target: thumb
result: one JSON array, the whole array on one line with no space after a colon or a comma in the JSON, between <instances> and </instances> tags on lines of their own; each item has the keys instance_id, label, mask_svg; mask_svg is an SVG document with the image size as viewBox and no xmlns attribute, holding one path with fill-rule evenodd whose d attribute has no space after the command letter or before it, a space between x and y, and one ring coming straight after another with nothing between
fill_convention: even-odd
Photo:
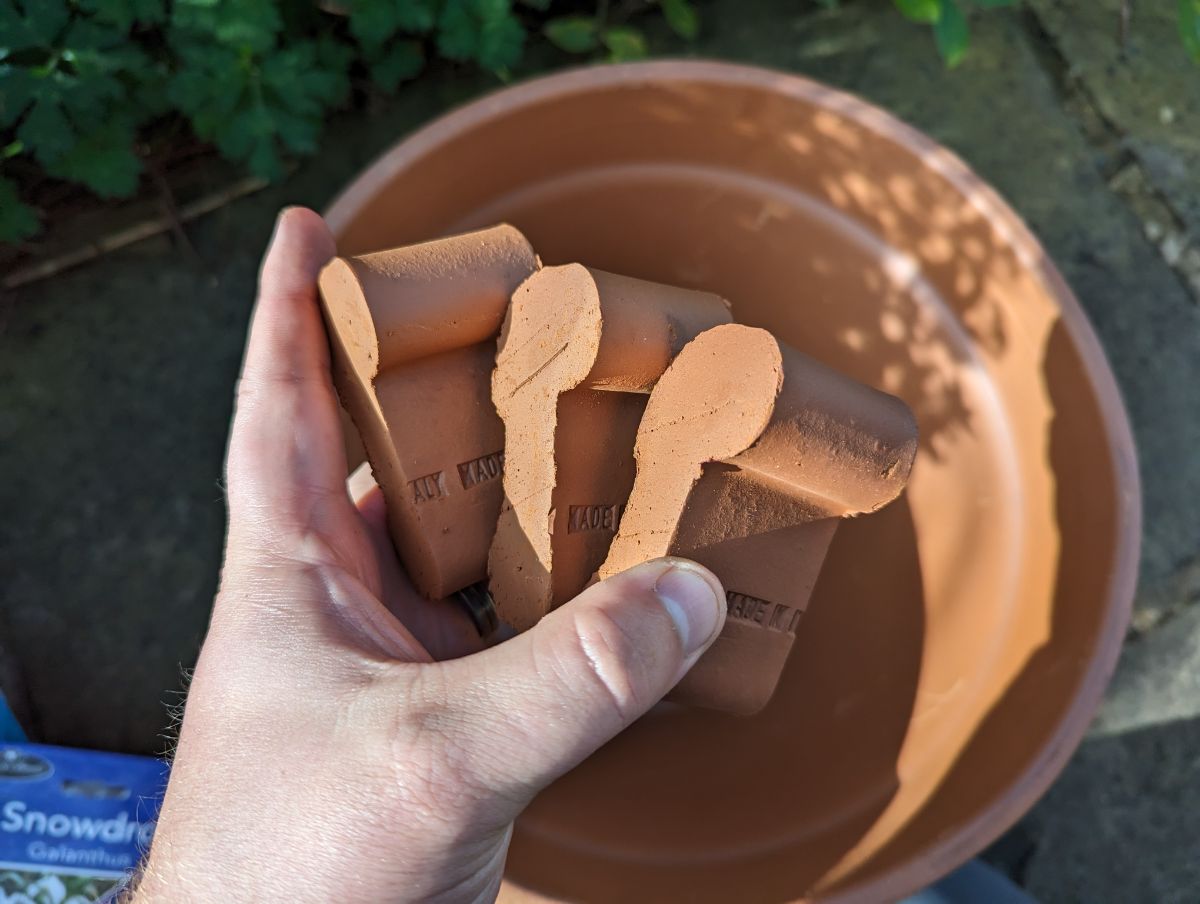
<instances>
[{"instance_id":1,"label":"thumb","mask_svg":"<svg viewBox=\"0 0 1200 904\"><path fill-rule=\"evenodd\" d=\"M691 561L668 558L647 562L590 587L571 602L554 611L531 630L503 644L467 658L442 663L443 692L455 713L463 750L477 751L469 768L480 786L521 804L603 745L660 700L712 644L724 624L726 608L721 584L710 571Z\"/></svg>"}]
</instances>

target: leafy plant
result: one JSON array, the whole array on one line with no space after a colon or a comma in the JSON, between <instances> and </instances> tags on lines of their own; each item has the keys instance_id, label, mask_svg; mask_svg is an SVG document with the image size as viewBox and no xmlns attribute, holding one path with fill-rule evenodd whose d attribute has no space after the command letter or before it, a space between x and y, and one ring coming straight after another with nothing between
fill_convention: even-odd
<instances>
[{"instance_id":1,"label":"leafy plant","mask_svg":"<svg viewBox=\"0 0 1200 904\"><path fill-rule=\"evenodd\" d=\"M555 14L550 8L567 0L0 0L0 242L26 239L41 228L37 214L22 197L21 188L45 176L82 185L103 198L134 194L160 124L182 122L225 156L268 178L280 176L286 156L313 154L330 111L346 103L354 85L392 92L421 72L432 54L508 77L519 64L530 38L542 38L569 55L618 61L645 58L649 45L630 10L655 8L672 31L687 41L698 37L702 24L693 0L597 1L593 14ZM904 17L931 27L938 51L949 68L962 62L970 41L968 9L1009 6L1018 0L893 0ZM1177 0L1180 35L1187 52L1200 64L1200 0ZM837 0L814 0L824 6L837 6Z\"/></svg>"},{"instance_id":2,"label":"leafy plant","mask_svg":"<svg viewBox=\"0 0 1200 904\"><path fill-rule=\"evenodd\" d=\"M611 21L609 4L602 0L593 16L572 15L552 19L543 26L543 33L551 43L567 53L581 55L606 51L606 58L613 63L644 58L648 52L647 41L640 30L625 23ZM669 27L678 35L686 40L694 40L699 34L700 20L691 0L656 0Z\"/></svg>"},{"instance_id":3,"label":"leafy plant","mask_svg":"<svg viewBox=\"0 0 1200 904\"><path fill-rule=\"evenodd\" d=\"M699 35L699 17L689 0L660 0L660 4L667 23L676 34L687 40L693 40Z\"/></svg>"},{"instance_id":4,"label":"leafy plant","mask_svg":"<svg viewBox=\"0 0 1200 904\"><path fill-rule=\"evenodd\" d=\"M176 0L172 16L170 38L180 64L168 83L167 94L174 106L188 117L198 137L212 141L226 158L247 164L252 172L273 179L283 172L281 150L307 155L314 152L325 112L343 101L349 90L347 72L352 54L347 47L327 37L281 40L283 21L277 8L257 0Z\"/></svg>"},{"instance_id":5,"label":"leafy plant","mask_svg":"<svg viewBox=\"0 0 1200 904\"><path fill-rule=\"evenodd\" d=\"M355 0L350 7L349 28L358 45L375 83L385 91L395 91L400 83L416 76L424 67L426 59L422 37L432 32L437 22L438 8L437 0L412 0L406 3L393 0Z\"/></svg>"},{"instance_id":6,"label":"leafy plant","mask_svg":"<svg viewBox=\"0 0 1200 904\"><path fill-rule=\"evenodd\" d=\"M64 0L35 0L19 8L9 0L0 0L0 126L11 139L4 146L3 158L10 159L22 153L32 157L50 176L82 183L102 197L123 197L136 189L140 163L133 147L137 128L162 108L158 66L140 47L128 41L127 29L114 24L114 18L133 23L138 15L156 16L161 8L143 1L125 17L115 17L109 0L94 0L74 9ZM14 199L18 192L11 181L0 175L0 239L22 237L35 231L38 223L31 210Z\"/></svg>"},{"instance_id":7,"label":"leafy plant","mask_svg":"<svg viewBox=\"0 0 1200 904\"><path fill-rule=\"evenodd\" d=\"M963 60L969 45L969 28L963 5L972 5L983 8L997 8L1017 5L1021 0L893 0L894 4L905 17L915 22L932 26L937 48L947 66L953 68ZM1182 44L1195 62L1200 63L1200 0L1178 0L1178 23ZM824 6L836 5L837 0L816 0Z\"/></svg>"},{"instance_id":8,"label":"leafy plant","mask_svg":"<svg viewBox=\"0 0 1200 904\"><path fill-rule=\"evenodd\" d=\"M136 192L143 166L145 132L165 117L183 118L197 137L212 143L222 155L269 179L282 175L286 156L313 154L329 112L347 103L355 75L365 73L376 87L389 93L421 72L431 51L451 61L472 64L506 78L521 60L530 26L544 19L551 0L165 0L0 0L0 241L16 241L35 234L40 225L34 210L23 201L14 173L44 175L82 184L101 197L124 197ZM627 26L607 28L595 36L613 59L631 59L647 53L641 34ZM668 0L664 9L687 31L689 7L685 0Z\"/></svg>"},{"instance_id":9,"label":"leafy plant","mask_svg":"<svg viewBox=\"0 0 1200 904\"><path fill-rule=\"evenodd\" d=\"M970 37L968 22L962 6L962 0L893 0L896 6L904 16L914 22L931 25L938 51L947 66L953 68L963 60L968 49ZM971 0L976 7L994 8L1014 5L1019 0Z\"/></svg>"}]
</instances>

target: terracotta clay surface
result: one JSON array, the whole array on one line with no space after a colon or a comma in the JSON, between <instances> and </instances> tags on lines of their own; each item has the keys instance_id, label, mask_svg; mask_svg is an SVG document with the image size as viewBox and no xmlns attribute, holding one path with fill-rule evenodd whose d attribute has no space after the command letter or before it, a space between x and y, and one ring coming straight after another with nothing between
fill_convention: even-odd
<instances>
[{"instance_id":1,"label":"terracotta clay surface","mask_svg":"<svg viewBox=\"0 0 1200 904\"><path fill-rule=\"evenodd\" d=\"M728 618L721 637L673 691L670 699L745 714L760 711L774 691L840 517L879 510L903 490L916 452L917 426L905 403L851 380L780 344L765 330L729 324L709 330L684 348L652 392L636 441L637 476L623 521L599 574L605 578L649 559L671 554L691 558L713 569L727 590Z\"/></svg>"},{"instance_id":2,"label":"terracotta clay surface","mask_svg":"<svg viewBox=\"0 0 1200 904\"><path fill-rule=\"evenodd\" d=\"M735 320L768 329L783 342L852 378L901 398L918 418L921 445L905 494L877 514L841 521L777 690L768 706L750 719L664 703L536 798L515 825L501 897L590 901L890 901L914 892L985 847L1043 793L1083 735L1121 648L1137 571L1140 505L1132 441L1113 378L1081 309L1040 246L1014 213L952 154L876 108L828 87L782 73L725 64L675 61L586 69L516 86L442 118L390 150L354 182L327 213L343 253L356 253L503 221L519 226L549 265L578 260L611 271L733 298Z\"/></svg>"},{"instance_id":3,"label":"terracotta clay surface","mask_svg":"<svg viewBox=\"0 0 1200 904\"><path fill-rule=\"evenodd\" d=\"M360 434L376 478L386 497L390 531L402 560L417 589L428 598L441 598L485 578L487 553L500 505L504 433L490 400L490 379L497 337L512 291L538 267L538 259L526 239L510 225L356 257L336 258L320 274L319 285L333 352L334 380L343 403Z\"/></svg>"},{"instance_id":4,"label":"terracotta clay surface","mask_svg":"<svg viewBox=\"0 0 1200 904\"><path fill-rule=\"evenodd\" d=\"M556 606L576 596L603 561L634 481L633 444L650 390L683 346L701 331L730 320L728 305L718 296L623 277L573 264L540 270L515 292L500 338L492 390L493 400L506 427L504 501L490 554L488 583L500 618L521 632Z\"/></svg>"}]
</instances>

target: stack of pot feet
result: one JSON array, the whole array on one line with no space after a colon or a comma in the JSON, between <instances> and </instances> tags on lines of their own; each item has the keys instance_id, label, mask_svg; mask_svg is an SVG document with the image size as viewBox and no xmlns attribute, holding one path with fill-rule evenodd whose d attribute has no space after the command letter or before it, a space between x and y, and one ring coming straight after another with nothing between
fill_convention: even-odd
<instances>
[{"instance_id":1,"label":"stack of pot feet","mask_svg":"<svg viewBox=\"0 0 1200 904\"><path fill-rule=\"evenodd\" d=\"M729 304L717 296L606 273L577 264L542 268L527 241L512 227L501 227L358 258L337 259L322 273L320 285L333 351L335 385L360 434L387 501L392 539L419 592L436 600L485 578L499 618L521 632L590 583L661 555L685 556L712 568L727 591L728 617L721 636L667 699L746 715L762 709L775 689L839 519L879 510L904 489L916 450L916 423L904 403L832 371L758 329L733 323Z\"/></svg>"}]
</instances>

